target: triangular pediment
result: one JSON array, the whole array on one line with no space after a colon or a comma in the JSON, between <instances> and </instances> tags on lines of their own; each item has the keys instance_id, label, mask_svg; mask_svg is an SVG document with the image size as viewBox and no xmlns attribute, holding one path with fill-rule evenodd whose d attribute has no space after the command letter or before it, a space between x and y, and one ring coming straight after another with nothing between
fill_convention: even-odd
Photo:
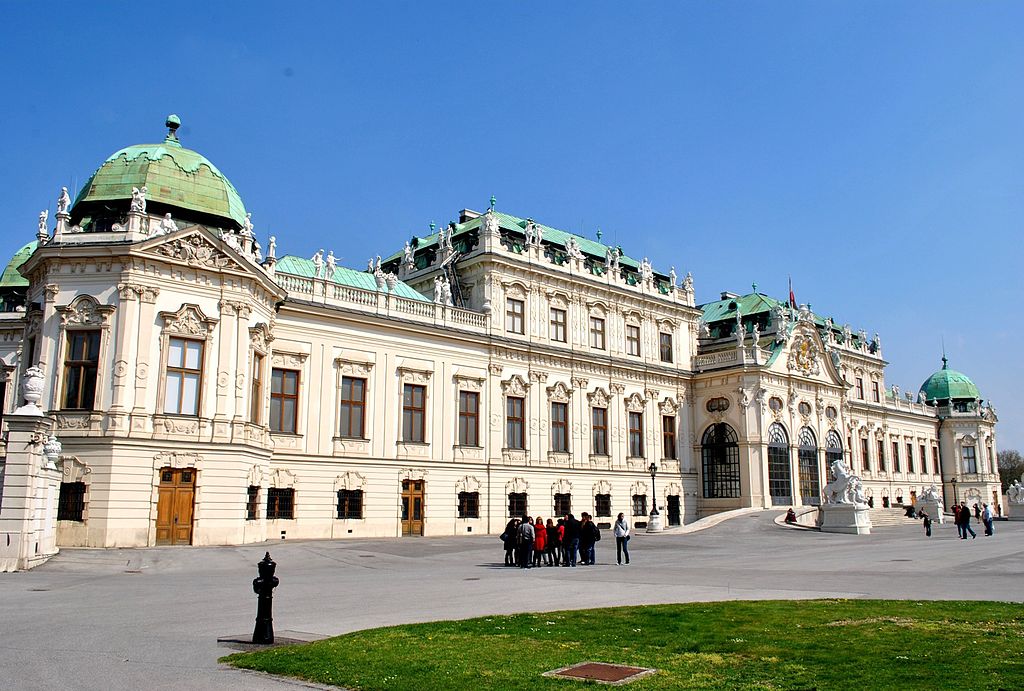
<instances>
[{"instance_id":1,"label":"triangular pediment","mask_svg":"<svg viewBox=\"0 0 1024 691\"><path fill-rule=\"evenodd\" d=\"M252 272L255 268L242 259L237 252L203 226L193 225L182 230L148 239L139 245L138 249L148 254L156 255L172 261L194 267L216 270L224 270Z\"/></svg>"},{"instance_id":2,"label":"triangular pediment","mask_svg":"<svg viewBox=\"0 0 1024 691\"><path fill-rule=\"evenodd\" d=\"M794 324L782 348L772 364L771 369L777 372L789 375L802 377L820 382L842 387L848 386L839 371L832 355L812 323L801 322Z\"/></svg>"}]
</instances>

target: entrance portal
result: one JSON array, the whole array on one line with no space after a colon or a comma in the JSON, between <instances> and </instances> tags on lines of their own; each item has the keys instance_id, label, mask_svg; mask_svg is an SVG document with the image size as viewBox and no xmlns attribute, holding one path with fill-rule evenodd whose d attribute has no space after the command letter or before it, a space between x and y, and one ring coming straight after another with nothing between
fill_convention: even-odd
<instances>
[{"instance_id":1,"label":"entrance portal","mask_svg":"<svg viewBox=\"0 0 1024 691\"><path fill-rule=\"evenodd\" d=\"M679 495L669 495L667 499L668 525L671 526L677 526L681 525L680 499Z\"/></svg>"},{"instance_id":2,"label":"entrance portal","mask_svg":"<svg viewBox=\"0 0 1024 691\"><path fill-rule=\"evenodd\" d=\"M194 468L173 469L164 467L160 472L156 528L156 545L191 544L196 472Z\"/></svg>"},{"instance_id":3,"label":"entrance portal","mask_svg":"<svg viewBox=\"0 0 1024 691\"><path fill-rule=\"evenodd\" d=\"M402 480L402 535L423 535L423 518L425 498L425 480Z\"/></svg>"}]
</instances>

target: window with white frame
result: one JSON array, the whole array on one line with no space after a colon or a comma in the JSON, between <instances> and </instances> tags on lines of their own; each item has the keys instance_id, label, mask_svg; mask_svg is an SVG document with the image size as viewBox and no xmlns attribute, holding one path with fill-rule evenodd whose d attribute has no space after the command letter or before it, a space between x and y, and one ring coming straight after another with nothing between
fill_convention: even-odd
<instances>
[{"instance_id":1,"label":"window with white frame","mask_svg":"<svg viewBox=\"0 0 1024 691\"><path fill-rule=\"evenodd\" d=\"M201 395L202 369L204 341L200 341L176 337L171 337L168 341L168 350L166 364L164 413L193 416L198 416Z\"/></svg>"}]
</instances>

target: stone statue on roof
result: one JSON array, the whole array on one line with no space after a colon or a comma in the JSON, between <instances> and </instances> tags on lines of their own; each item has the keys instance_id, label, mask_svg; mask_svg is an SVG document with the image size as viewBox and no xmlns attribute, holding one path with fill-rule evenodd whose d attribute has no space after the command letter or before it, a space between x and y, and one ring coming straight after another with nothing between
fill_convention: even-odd
<instances>
[{"instance_id":1,"label":"stone statue on roof","mask_svg":"<svg viewBox=\"0 0 1024 691\"><path fill-rule=\"evenodd\" d=\"M861 349L866 349L867 345L867 331L861 328L858 332L859 341Z\"/></svg>"},{"instance_id":2,"label":"stone statue on roof","mask_svg":"<svg viewBox=\"0 0 1024 691\"><path fill-rule=\"evenodd\" d=\"M876 332L874 335L873 343L875 347L876 352L881 352L881 342L880 335Z\"/></svg>"},{"instance_id":3,"label":"stone statue on roof","mask_svg":"<svg viewBox=\"0 0 1024 691\"><path fill-rule=\"evenodd\" d=\"M244 238L250 238L254 236L253 229L253 225L251 221L251 212L248 212L242 225L242 230L241 228L240 235Z\"/></svg>"},{"instance_id":4,"label":"stone statue on roof","mask_svg":"<svg viewBox=\"0 0 1024 691\"><path fill-rule=\"evenodd\" d=\"M160 221L157 234L160 235L166 235L177 231L178 229L172 218L171 213L168 212Z\"/></svg>"},{"instance_id":5,"label":"stone statue on roof","mask_svg":"<svg viewBox=\"0 0 1024 691\"><path fill-rule=\"evenodd\" d=\"M260 244L254 237L253 242L253 257L256 262L259 263L263 261L263 257Z\"/></svg>"},{"instance_id":6,"label":"stone statue on roof","mask_svg":"<svg viewBox=\"0 0 1024 691\"><path fill-rule=\"evenodd\" d=\"M693 279L692 274L688 272L683 281L682 288L685 293L694 293Z\"/></svg>"},{"instance_id":7,"label":"stone statue on roof","mask_svg":"<svg viewBox=\"0 0 1024 691\"><path fill-rule=\"evenodd\" d=\"M267 259L276 259L276 236L270 236L268 242L268 248Z\"/></svg>"},{"instance_id":8,"label":"stone statue on roof","mask_svg":"<svg viewBox=\"0 0 1024 691\"><path fill-rule=\"evenodd\" d=\"M674 291L676 287L677 281L677 275L674 266L671 266L669 274L669 288L670 292Z\"/></svg>"},{"instance_id":9,"label":"stone statue on roof","mask_svg":"<svg viewBox=\"0 0 1024 691\"><path fill-rule=\"evenodd\" d=\"M754 322L752 335L754 347L758 345L760 338L760 333L758 324Z\"/></svg>"},{"instance_id":10,"label":"stone statue on roof","mask_svg":"<svg viewBox=\"0 0 1024 691\"><path fill-rule=\"evenodd\" d=\"M48 210L45 209L40 212L38 219L38 237L48 237L49 234L47 226L48 214Z\"/></svg>"},{"instance_id":11,"label":"stone statue on roof","mask_svg":"<svg viewBox=\"0 0 1024 691\"><path fill-rule=\"evenodd\" d=\"M441 285L442 279L439 273L434 279L434 287L433 296L435 304L441 304L442 298L442 290Z\"/></svg>"},{"instance_id":12,"label":"stone statue on roof","mask_svg":"<svg viewBox=\"0 0 1024 691\"><path fill-rule=\"evenodd\" d=\"M710 338L711 334L709 326L707 322L702 318L699 321L698 332L700 338Z\"/></svg>"},{"instance_id":13,"label":"stone statue on roof","mask_svg":"<svg viewBox=\"0 0 1024 691\"><path fill-rule=\"evenodd\" d=\"M500 226L497 217L492 207L484 214L484 230L486 234L497 235L500 233Z\"/></svg>"},{"instance_id":14,"label":"stone statue on roof","mask_svg":"<svg viewBox=\"0 0 1024 691\"><path fill-rule=\"evenodd\" d=\"M398 278L396 274L390 272L385 275L385 281L389 291L393 292L397 286L398 282Z\"/></svg>"},{"instance_id":15,"label":"stone statue on roof","mask_svg":"<svg viewBox=\"0 0 1024 691\"><path fill-rule=\"evenodd\" d=\"M574 237L570 236L566 241L565 246L568 256L572 259L580 260L584 259L584 256L578 242Z\"/></svg>"},{"instance_id":16,"label":"stone statue on roof","mask_svg":"<svg viewBox=\"0 0 1024 691\"><path fill-rule=\"evenodd\" d=\"M328 253L326 260L326 267L325 278L329 279L333 279L336 268L336 259L332 249Z\"/></svg>"},{"instance_id":17,"label":"stone statue on roof","mask_svg":"<svg viewBox=\"0 0 1024 691\"><path fill-rule=\"evenodd\" d=\"M146 213L146 196L148 192L148 188L145 185L141 188L132 187L132 199L130 205L130 211L136 213Z\"/></svg>"},{"instance_id":18,"label":"stone statue on roof","mask_svg":"<svg viewBox=\"0 0 1024 691\"><path fill-rule=\"evenodd\" d=\"M843 333L844 344L848 347L852 347L852 330L849 324L844 324L842 331Z\"/></svg>"},{"instance_id":19,"label":"stone statue on roof","mask_svg":"<svg viewBox=\"0 0 1024 691\"><path fill-rule=\"evenodd\" d=\"M319 249L311 258L314 268L314 278L320 278L323 272L324 264L323 257L324 253L324 249Z\"/></svg>"},{"instance_id":20,"label":"stone statue on roof","mask_svg":"<svg viewBox=\"0 0 1024 691\"><path fill-rule=\"evenodd\" d=\"M403 251L405 265L410 270L415 268L414 252L412 247L410 241L406 241Z\"/></svg>"},{"instance_id":21,"label":"stone statue on roof","mask_svg":"<svg viewBox=\"0 0 1024 691\"><path fill-rule=\"evenodd\" d=\"M442 293L442 303L446 306L453 306L452 290L450 281L445 277L442 281L441 285Z\"/></svg>"},{"instance_id":22,"label":"stone statue on roof","mask_svg":"<svg viewBox=\"0 0 1024 691\"><path fill-rule=\"evenodd\" d=\"M646 282L653 279L653 268L648 258L644 257L640 264L640 275L642 280Z\"/></svg>"},{"instance_id":23,"label":"stone statue on roof","mask_svg":"<svg viewBox=\"0 0 1024 691\"><path fill-rule=\"evenodd\" d=\"M62 186L57 202L57 215L63 215L68 213L71 204L71 200L67 186Z\"/></svg>"},{"instance_id":24,"label":"stone statue on roof","mask_svg":"<svg viewBox=\"0 0 1024 691\"><path fill-rule=\"evenodd\" d=\"M534 246L535 240L535 226L532 219L527 219L526 225L524 230L525 244L526 247L530 247Z\"/></svg>"}]
</instances>

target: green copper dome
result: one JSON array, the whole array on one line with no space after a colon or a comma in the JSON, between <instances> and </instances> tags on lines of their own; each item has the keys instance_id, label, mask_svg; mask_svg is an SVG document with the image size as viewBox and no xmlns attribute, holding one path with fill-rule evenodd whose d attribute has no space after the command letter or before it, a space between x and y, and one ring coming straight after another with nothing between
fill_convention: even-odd
<instances>
[{"instance_id":1,"label":"green copper dome","mask_svg":"<svg viewBox=\"0 0 1024 691\"><path fill-rule=\"evenodd\" d=\"M0 276L0 288L14 288L27 287L30 282L18 273L18 268L30 257L37 247L37 241L33 240L20 248L7 265Z\"/></svg>"},{"instance_id":2,"label":"green copper dome","mask_svg":"<svg viewBox=\"0 0 1024 691\"><path fill-rule=\"evenodd\" d=\"M129 210L133 189L146 187L147 212L161 215L169 212L175 218L221 228L241 228L247 212L234 186L207 158L195 151L182 147L176 134L180 121L173 115L167 118L168 134L162 143L129 146L114 153L102 164L82 188L71 210L71 224L82 224L86 230L106 230L99 222L94 229L89 227L92 220L121 218Z\"/></svg>"},{"instance_id":3,"label":"green copper dome","mask_svg":"<svg viewBox=\"0 0 1024 691\"><path fill-rule=\"evenodd\" d=\"M941 400L955 400L959 399L976 400L980 398L979 390L969 377L962 373L948 368L948 360L944 355L942 359L943 364L942 368L930 376L920 387L920 392L924 393L928 401Z\"/></svg>"}]
</instances>

